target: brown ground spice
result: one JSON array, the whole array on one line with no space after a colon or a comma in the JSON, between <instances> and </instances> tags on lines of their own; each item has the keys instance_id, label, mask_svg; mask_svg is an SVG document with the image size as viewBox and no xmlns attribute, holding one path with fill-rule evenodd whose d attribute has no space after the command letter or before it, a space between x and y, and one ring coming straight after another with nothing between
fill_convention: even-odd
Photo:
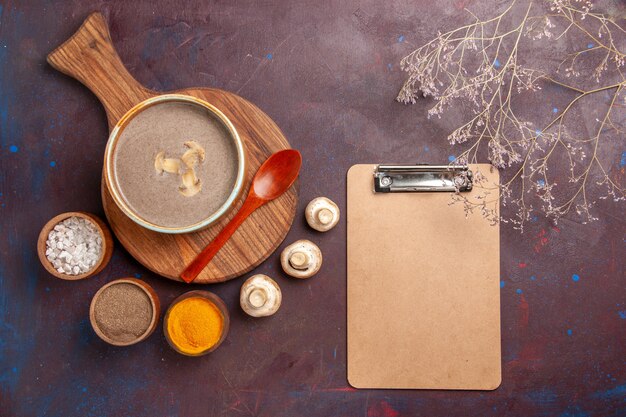
<instances>
[{"instance_id":1,"label":"brown ground spice","mask_svg":"<svg viewBox=\"0 0 626 417\"><path fill-rule=\"evenodd\" d=\"M96 301L94 309L95 319L98 328L109 338L119 342L129 342L136 339L144 333L149 328L153 313L151 303L147 294L140 288L135 285L127 283L121 283L110 286L101 293Z\"/></svg>"}]
</instances>

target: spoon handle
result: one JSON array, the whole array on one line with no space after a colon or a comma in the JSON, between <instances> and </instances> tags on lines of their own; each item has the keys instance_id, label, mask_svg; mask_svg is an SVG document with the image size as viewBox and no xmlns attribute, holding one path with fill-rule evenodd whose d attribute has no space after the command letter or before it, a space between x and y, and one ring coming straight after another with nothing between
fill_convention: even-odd
<instances>
[{"instance_id":1,"label":"spoon handle","mask_svg":"<svg viewBox=\"0 0 626 417\"><path fill-rule=\"evenodd\" d=\"M191 283L210 262L234 233L250 214L265 203L266 201L260 199L255 196L249 195L239 211L223 229L219 233L209 245L208 244L185 269L179 276L187 283Z\"/></svg>"}]
</instances>

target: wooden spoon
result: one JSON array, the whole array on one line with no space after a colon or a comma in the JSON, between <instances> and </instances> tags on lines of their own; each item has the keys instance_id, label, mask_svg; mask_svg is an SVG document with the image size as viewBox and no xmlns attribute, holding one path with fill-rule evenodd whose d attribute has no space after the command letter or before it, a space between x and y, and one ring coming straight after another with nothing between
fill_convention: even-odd
<instances>
[{"instance_id":1,"label":"wooden spoon","mask_svg":"<svg viewBox=\"0 0 626 417\"><path fill-rule=\"evenodd\" d=\"M298 176L302 161L300 153L296 150L288 149L273 154L262 164L255 175L247 197L240 210L215 238L185 269L180 276L186 283L191 283L207 265L250 214L263 205L277 198L290 188Z\"/></svg>"}]
</instances>

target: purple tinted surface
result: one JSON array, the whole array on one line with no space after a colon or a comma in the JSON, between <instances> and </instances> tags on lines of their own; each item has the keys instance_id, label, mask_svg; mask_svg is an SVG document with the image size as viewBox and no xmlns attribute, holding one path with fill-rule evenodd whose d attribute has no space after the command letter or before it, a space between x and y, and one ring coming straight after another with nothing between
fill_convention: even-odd
<instances>
[{"instance_id":1,"label":"purple tinted surface","mask_svg":"<svg viewBox=\"0 0 626 417\"><path fill-rule=\"evenodd\" d=\"M346 349L345 218L328 234L312 233L300 215L282 247L298 238L308 238L319 244L325 255L320 275L305 281L289 279L281 272L277 253L255 270L273 276L284 290L283 305L276 317L258 320L246 317L237 306L241 279L206 287L224 298L231 313L231 332L217 352L202 358L180 357L167 346L160 328L145 342L129 348L114 348L100 341L89 326L88 309L92 295L104 283L123 276L139 276L155 287L165 307L188 287L162 279L145 270L118 245L110 265L99 276L82 282L66 282L50 277L39 264L34 246L40 229L47 220L62 211L83 210L103 215L99 189L107 126L103 109L89 90L45 64L46 54L70 36L91 11L100 10L107 16L116 48L132 74L143 84L158 91L199 85L230 90L254 102L272 117L303 156L299 214L310 199L324 194L345 210L345 173L352 164L368 162L444 162L460 152L443 140L451 129L450 121L426 119L429 100L407 107L393 101L404 79L399 67L400 58L444 29L468 21L464 6L481 16L493 15L491 1L253 1L221 2L191 1L21 1L1 0L0 15L0 416L185 416L198 415L301 416L622 416L626 415L626 301L624 283L624 208L605 201L598 202L599 221L589 226L565 219L556 226L540 216L532 219L523 235L503 224L501 272L503 359L503 384L495 392L475 392L352 390L346 382ZM553 102L545 102L546 114L562 106L558 90L552 90ZM623 149L618 149L612 169L625 169Z\"/></svg>"}]
</instances>

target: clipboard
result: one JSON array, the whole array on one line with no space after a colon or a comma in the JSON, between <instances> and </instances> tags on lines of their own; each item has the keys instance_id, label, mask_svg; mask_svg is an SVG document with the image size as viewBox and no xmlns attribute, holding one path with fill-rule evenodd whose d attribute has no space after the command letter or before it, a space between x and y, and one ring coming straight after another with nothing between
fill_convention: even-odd
<instances>
[{"instance_id":1,"label":"clipboard","mask_svg":"<svg viewBox=\"0 0 626 417\"><path fill-rule=\"evenodd\" d=\"M355 388L490 390L497 389L501 382L499 225L492 225L477 212L467 216L462 204L452 204L451 193L460 192L471 201L485 196L471 174L479 169L485 184L498 184L499 172L487 164L463 166L391 165L353 165L347 173L347 368L348 382ZM490 198L498 198L498 189L490 191Z\"/></svg>"}]
</instances>

